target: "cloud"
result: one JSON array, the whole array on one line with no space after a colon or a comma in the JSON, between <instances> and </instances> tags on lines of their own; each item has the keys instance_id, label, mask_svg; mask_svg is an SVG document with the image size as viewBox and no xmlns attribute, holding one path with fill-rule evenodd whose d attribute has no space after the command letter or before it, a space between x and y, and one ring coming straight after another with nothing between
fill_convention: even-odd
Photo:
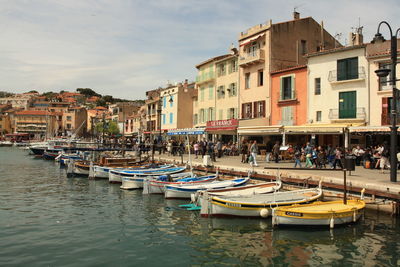
<instances>
[{"instance_id":1,"label":"cloud","mask_svg":"<svg viewBox=\"0 0 400 267\"><path fill-rule=\"evenodd\" d=\"M304 1L267 1L245 0L241 1L221 0L217 1L207 0L200 1L190 0L154 0L140 1L114 0L48 1L44 0L32 1L15 0L2 2L0 6L0 24L2 28L0 47L0 90L19 92L34 89L41 91L59 90L63 89L72 90L78 87L89 87L102 94L109 94L130 99L145 98L145 91L165 85L168 80L173 81L193 80L196 74L195 65L211 57L226 53L230 43L237 44L237 35L248 28L271 19L275 22L290 20L294 6L300 12L302 17L311 16L318 22L323 20L326 28L331 34L342 33L342 44L352 28L358 26L359 18L364 31L364 41L370 41L380 20L387 20L394 25L400 26L396 11L400 9L397 1L379 1L365 0L351 1L341 0L333 1L323 0L311 3Z\"/></svg>"}]
</instances>

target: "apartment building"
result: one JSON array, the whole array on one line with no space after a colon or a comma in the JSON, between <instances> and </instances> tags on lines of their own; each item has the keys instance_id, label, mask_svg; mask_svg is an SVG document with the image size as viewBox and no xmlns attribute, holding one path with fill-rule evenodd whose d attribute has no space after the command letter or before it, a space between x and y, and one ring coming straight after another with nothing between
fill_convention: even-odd
<instances>
[{"instance_id":1,"label":"apartment building","mask_svg":"<svg viewBox=\"0 0 400 267\"><path fill-rule=\"evenodd\" d=\"M69 108L63 112L62 117L62 129L63 135L70 136L74 135L78 137L83 136L87 131L87 110L83 107L71 107Z\"/></svg>"},{"instance_id":2,"label":"apartment building","mask_svg":"<svg viewBox=\"0 0 400 267\"><path fill-rule=\"evenodd\" d=\"M305 54L332 48L336 46L341 46L324 28L311 17L301 18L299 12L294 12L293 16L293 20L279 23L273 23L270 21L265 24L259 24L239 34L239 80L240 96L239 98L240 118L238 131L239 135L257 140L261 142L266 142L270 134L280 134L281 128L272 125L271 116L271 72L306 64Z\"/></svg>"},{"instance_id":3,"label":"apartment building","mask_svg":"<svg viewBox=\"0 0 400 267\"><path fill-rule=\"evenodd\" d=\"M44 110L24 110L15 113L15 133L29 133L31 139L43 139L47 137L53 137L58 135L58 132L61 127L58 123L59 121L58 116L62 115L56 112L51 112Z\"/></svg>"}]
</instances>

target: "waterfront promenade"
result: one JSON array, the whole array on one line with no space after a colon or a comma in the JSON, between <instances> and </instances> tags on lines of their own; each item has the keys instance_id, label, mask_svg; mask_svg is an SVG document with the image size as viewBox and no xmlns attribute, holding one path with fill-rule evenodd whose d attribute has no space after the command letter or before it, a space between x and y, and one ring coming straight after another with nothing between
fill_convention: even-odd
<instances>
[{"instance_id":1,"label":"waterfront promenade","mask_svg":"<svg viewBox=\"0 0 400 267\"><path fill-rule=\"evenodd\" d=\"M295 163L289 162L282 162L278 163L272 162L268 163L262 160L258 160L258 167L251 167L250 164L241 163L241 156L226 156L217 159L213 164L213 167L227 170L243 172L251 171L263 175L269 175L276 176L278 172L277 169L281 169L279 171L283 180L287 178L300 181L304 183L313 182L315 185L320 179L325 184L343 186L343 171L310 169L284 169L293 167ZM377 169L366 169L357 165L355 171L352 171L350 176L347 171L347 186L350 191L354 188L364 188L370 192L376 192L380 195L400 199L400 171L398 171L398 182L394 183L390 181L390 177L389 170L385 170L383 174ZM158 155L156 152L154 159L157 160L181 162L181 156L171 156L167 154ZM192 154L192 166L202 166L202 158L199 156L197 160ZM189 162L189 157L186 153L183 157L183 163Z\"/></svg>"}]
</instances>

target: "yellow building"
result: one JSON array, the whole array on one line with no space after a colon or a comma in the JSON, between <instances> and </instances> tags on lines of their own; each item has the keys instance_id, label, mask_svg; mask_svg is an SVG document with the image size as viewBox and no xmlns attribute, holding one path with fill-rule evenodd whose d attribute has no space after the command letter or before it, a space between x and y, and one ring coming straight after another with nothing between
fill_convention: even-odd
<instances>
[{"instance_id":1,"label":"yellow building","mask_svg":"<svg viewBox=\"0 0 400 267\"><path fill-rule=\"evenodd\" d=\"M43 139L49 137L53 137L57 135L57 132L60 126L58 123L60 114L43 110L24 110L15 113L15 133L29 133L31 139Z\"/></svg>"}]
</instances>

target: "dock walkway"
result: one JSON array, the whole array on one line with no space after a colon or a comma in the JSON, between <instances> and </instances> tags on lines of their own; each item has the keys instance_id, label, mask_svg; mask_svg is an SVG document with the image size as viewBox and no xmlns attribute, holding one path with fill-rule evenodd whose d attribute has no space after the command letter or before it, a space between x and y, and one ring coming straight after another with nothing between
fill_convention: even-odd
<instances>
[{"instance_id":1,"label":"dock walkway","mask_svg":"<svg viewBox=\"0 0 400 267\"><path fill-rule=\"evenodd\" d=\"M240 172L247 173L249 170L258 176L276 176L278 168L283 181L312 184L316 185L321 179L324 186L336 189L343 189L343 171L308 169L297 170L284 168L292 168L295 163L285 162L276 163L272 162L258 161L258 167L251 167L250 164L241 163L241 156L226 156L218 159L213 163L213 167L234 172ZM390 170L385 170L383 174L377 169L366 169L357 165L355 171L351 172L351 175L347 174L347 190L355 192L359 192L362 188L366 188L366 193L371 195L393 199L400 200L400 171L398 171L398 182L390 182ZM153 159L181 163L181 156L171 156L167 154L160 154L156 153ZM192 163L193 167L204 166L201 157L197 159L192 155ZM186 163L190 160L186 153L183 157L183 162Z\"/></svg>"}]
</instances>

